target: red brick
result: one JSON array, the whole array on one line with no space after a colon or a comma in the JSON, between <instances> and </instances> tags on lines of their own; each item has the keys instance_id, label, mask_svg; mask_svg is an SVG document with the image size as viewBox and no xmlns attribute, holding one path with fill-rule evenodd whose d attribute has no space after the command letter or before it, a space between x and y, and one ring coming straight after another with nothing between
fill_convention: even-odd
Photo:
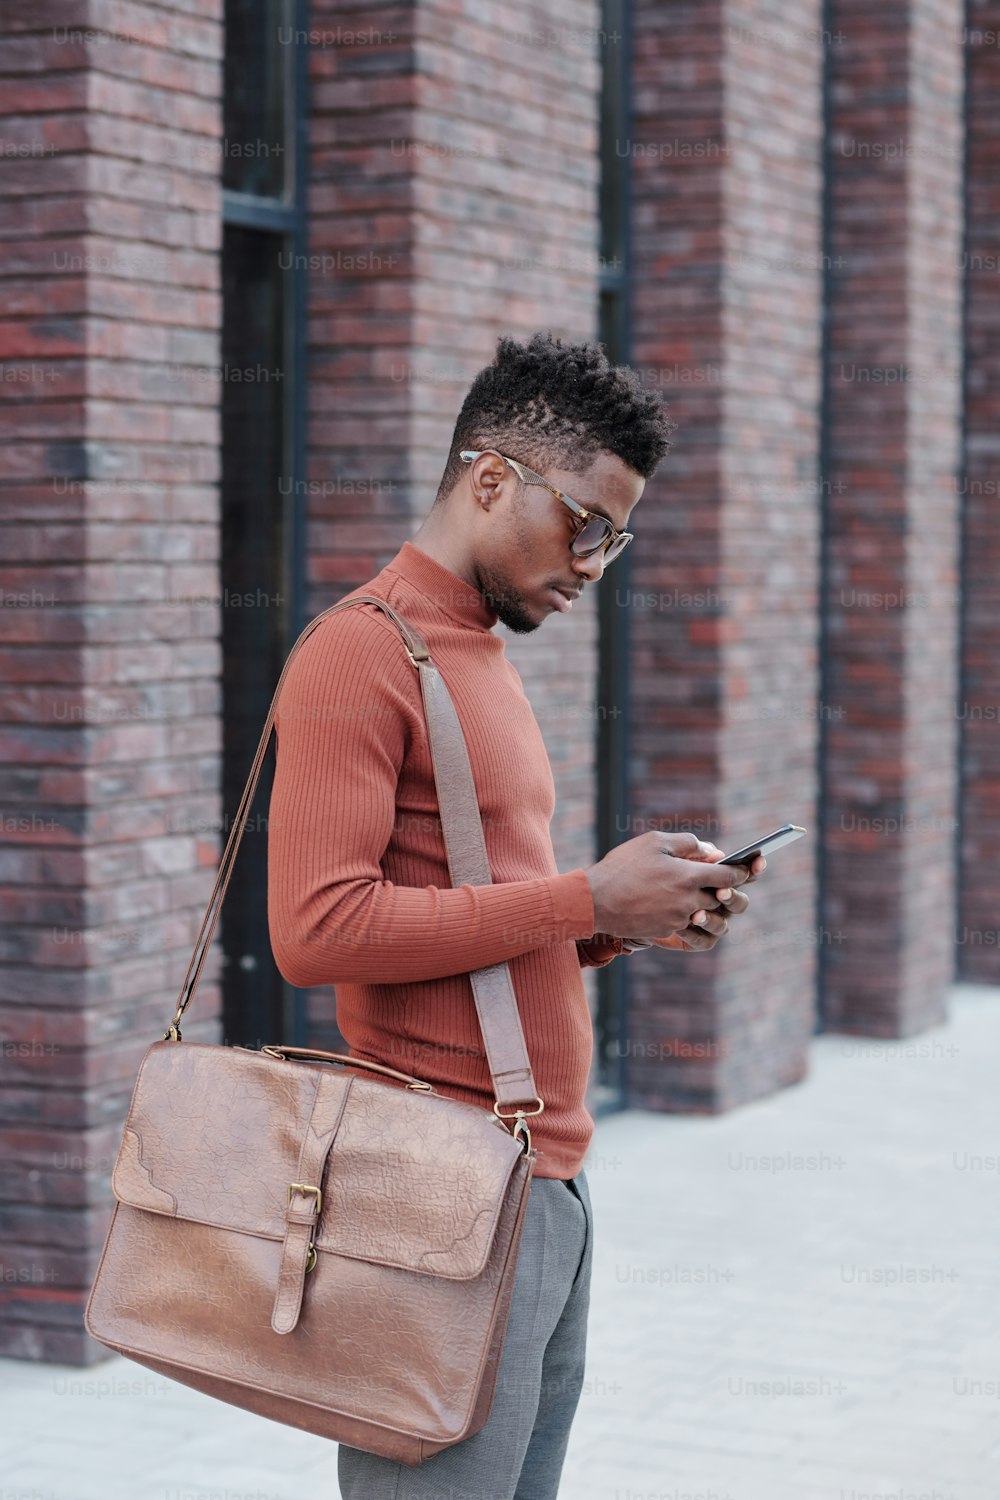
<instances>
[{"instance_id":1,"label":"red brick","mask_svg":"<svg viewBox=\"0 0 1000 1500\"><path fill-rule=\"evenodd\" d=\"M964 346L968 364L965 421L966 461L958 498L962 519L965 568L962 581L965 628L962 663L964 678L958 704L963 812L960 852L960 886L956 916L958 977L971 982L1000 984L1000 939L993 857L1000 835L1000 617L997 605L1000 592L1000 386L997 376L997 331L1000 326L1000 196L997 185L998 133L997 99L1000 86L1000 49L983 38L1000 37L1000 3L990 0L971 9L967 67L967 115L969 187L964 270L967 299Z\"/></svg>"},{"instance_id":2,"label":"red brick","mask_svg":"<svg viewBox=\"0 0 1000 1500\"><path fill-rule=\"evenodd\" d=\"M4 11L5 67L15 76L5 96L5 139L33 154L4 163L6 289L0 351L6 375L1 476L21 480L16 494L0 490L1 590L28 605L0 610L0 743L8 824L0 857L4 1002L0 1010L0 1261L32 1248L47 1277L40 1286L0 1283L0 1349L9 1354L89 1362L108 1353L82 1333L82 1305L110 1207L110 1161L140 1059L172 1015L218 862L219 671L218 608L188 603L181 595L218 592L219 382L197 376L220 365L221 0L53 5L41 0ZM218 1036L218 949L206 965L192 1037ZM85 47L72 28L101 27L139 39Z\"/></svg>"},{"instance_id":3,"label":"red brick","mask_svg":"<svg viewBox=\"0 0 1000 1500\"><path fill-rule=\"evenodd\" d=\"M955 359L960 332L961 122L961 52L939 46L943 31L960 32L960 11L942 0L916 0L873 9L838 0L832 19L848 40L834 51L833 254L838 260L831 311L831 566L836 584L829 601L831 695L845 712L828 737L826 890L831 909L841 908L851 928L850 953L830 953L825 1009L828 1028L905 1035L941 1020L954 961L954 934L950 917L955 811L950 777L942 783L930 752L929 723L943 727L948 756L953 735L955 587L926 581L931 555L947 555L957 542L957 507L946 489L959 461L960 394ZM860 895L859 880L880 859L878 889L886 913L878 924L865 924L873 895ZM933 376L933 403L917 417L927 381L885 380L895 370ZM929 837L905 825L927 807L936 826ZM901 140L910 150L891 161L872 153ZM905 608L890 601L923 591L929 603ZM858 463L868 453L894 457L893 466ZM914 202L933 206L932 217L911 212ZM908 49L896 44L908 29Z\"/></svg>"},{"instance_id":4,"label":"red brick","mask_svg":"<svg viewBox=\"0 0 1000 1500\"><path fill-rule=\"evenodd\" d=\"M819 55L803 35L820 17L784 3L770 9L767 28L789 33L781 51L741 44L720 5L664 10L640 0L635 15L634 135L628 146L634 194L633 362L647 385L662 392L678 425L674 450L643 495L630 591L622 605L632 609L633 809L641 832L685 807L687 821L723 846L783 820L814 824L816 724L792 715L794 696L815 693L816 507L796 483L815 470L817 444L820 191ZM750 912L752 942L734 931L714 956L630 958L632 1014L700 1027L717 1052L705 1061L637 1055L628 1060L629 1097L648 1108L718 1112L772 1091L803 1075L812 1020L814 957L804 944L785 951L778 970L770 954L783 932L806 924L815 845L775 857L767 877L774 895ZM786 701L786 716L748 720L740 715L766 698L766 688ZM794 209L789 212L785 143L793 138L799 153ZM761 442L762 405L781 442ZM726 999L752 993L755 1006L738 1012Z\"/></svg>"}]
</instances>

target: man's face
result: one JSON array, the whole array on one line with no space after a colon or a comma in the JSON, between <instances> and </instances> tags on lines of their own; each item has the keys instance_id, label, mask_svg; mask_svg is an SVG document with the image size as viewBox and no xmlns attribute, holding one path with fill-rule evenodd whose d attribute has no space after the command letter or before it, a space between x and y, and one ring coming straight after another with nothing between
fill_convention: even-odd
<instances>
[{"instance_id":1,"label":"man's face","mask_svg":"<svg viewBox=\"0 0 1000 1500\"><path fill-rule=\"evenodd\" d=\"M475 501L474 570L476 585L503 625L516 633L531 633L551 615L561 613L560 601L599 580L604 570L604 553L580 558L569 549L574 535L574 513L553 493L540 485L522 485L513 470L492 453L475 462L469 479ZM644 489L645 480L616 456L602 451L583 473L547 467L538 472L588 510L606 516L617 530L627 530L631 511Z\"/></svg>"}]
</instances>

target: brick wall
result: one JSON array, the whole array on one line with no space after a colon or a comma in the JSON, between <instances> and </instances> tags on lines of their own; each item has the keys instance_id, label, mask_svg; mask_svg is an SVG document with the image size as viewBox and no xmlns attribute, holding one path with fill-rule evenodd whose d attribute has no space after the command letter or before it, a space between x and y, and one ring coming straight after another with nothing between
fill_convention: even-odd
<instances>
[{"instance_id":1,"label":"brick wall","mask_svg":"<svg viewBox=\"0 0 1000 1500\"><path fill-rule=\"evenodd\" d=\"M963 842L961 854L961 898L957 918L959 975L970 981L1000 983L1000 922L998 918L996 849L1000 840L1000 459L1000 115L996 103L1000 93L1000 4L979 2L969 8L967 122L969 175L964 273L967 291L966 343L965 466L960 498L964 513L964 678L959 700L963 761Z\"/></svg>"},{"instance_id":2,"label":"brick wall","mask_svg":"<svg viewBox=\"0 0 1000 1500\"><path fill-rule=\"evenodd\" d=\"M633 767L635 831L689 829L726 847L787 820L815 826L817 508L815 494L819 381L820 235L820 49L808 29L818 25L818 5L664 5L637 0L633 159L635 363L668 395L678 427L675 450L641 501L643 542L634 563ZM723 1110L803 1076L811 1028L815 952L812 872L818 846L815 836L773 857L754 912L712 955L636 955L633 966L629 1078L635 1104L663 1109Z\"/></svg>"},{"instance_id":3,"label":"brick wall","mask_svg":"<svg viewBox=\"0 0 1000 1500\"><path fill-rule=\"evenodd\" d=\"M967 597L964 703L997 706L996 363L996 3L971 5L967 482L957 487L961 14L944 0L833 8L831 467L819 476L820 194L820 9L780 0L695 6L635 0L634 132L619 148L634 172L634 362L667 399L678 425L675 450L643 496L628 609L633 610L632 831L690 828L723 844L789 818L809 825L813 838L775 856L749 917L713 955L635 955L629 1069L634 1102L658 1109L724 1110L803 1076L820 944L830 966L829 1026L899 1036L939 1020L953 955L952 919L984 935L958 949L965 978L997 976L991 886L981 878L998 821L996 713L955 719L957 541L964 504ZM105 1352L83 1334L81 1312L111 1207L109 1174L138 1060L169 1018L221 853L219 540L221 1L12 0L2 11L0 411L0 816L0 1354L87 1363ZM507 9L488 26L477 2L400 9L314 4L311 22L308 616L377 572L429 509L461 395L503 331L595 336L598 13L594 0ZM596 625L592 600L574 615L572 677L559 624L508 646L542 722L558 786L555 841L561 869L592 860ZM964 892L956 915L951 881L956 751L965 764ZM218 1037L217 949L185 1036ZM830 508L830 588L818 598L819 484ZM336 1041L332 990L312 995L313 1040ZM819 726L828 739L826 827L818 826L815 764ZM830 630L829 691L821 701L816 635L822 607ZM815 865L827 840L827 908L815 912Z\"/></svg>"},{"instance_id":4,"label":"brick wall","mask_svg":"<svg viewBox=\"0 0 1000 1500\"><path fill-rule=\"evenodd\" d=\"M382 567L415 530L433 503L459 407L473 374L491 359L500 332L522 337L543 326L573 340L596 337L598 116L597 6L591 0L512 6L487 19L476 0L453 6L426 0L411 10L366 10L367 43L354 48L314 46L311 58L310 187L309 381L309 615L317 613ZM526 642L506 635L508 655L524 678L549 748L557 790L554 840L561 869L593 861L596 616L592 602L573 623L574 674L565 674L566 628L556 620ZM333 991L310 995L310 1029L316 1043L335 1042ZM358 19L347 4L315 4L310 25L323 37ZM506 59L502 78L495 72L498 46Z\"/></svg>"},{"instance_id":5,"label":"brick wall","mask_svg":"<svg viewBox=\"0 0 1000 1500\"><path fill-rule=\"evenodd\" d=\"M954 964L955 721L957 474L959 453L962 14L957 0L903 0L874 8L854 0L838 0L833 9L840 41L833 50L833 119L828 161L832 179L831 414L831 565L827 601L830 636L830 699L843 716L830 726L825 841L828 926L849 939L829 951L826 1018L830 1029L887 1036L909 1035L941 1019Z\"/></svg>"},{"instance_id":6,"label":"brick wall","mask_svg":"<svg viewBox=\"0 0 1000 1500\"><path fill-rule=\"evenodd\" d=\"M138 1061L168 1020L211 886L218 845L219 736L218 607L190 601L217 593L218 379L205 378L218 363L221 0L113 6L38 0L3 7L3 42L3 310L0 332L4 441L0 451L0 589L0 795L5 835L0 867L0 1263L0 1354L85 1363L107 1352L83 1333L81 1311L108 1220L111 1167ZM219 996L209 962L190 1036L214 1035Z\"/></svg>"}]
</instances>

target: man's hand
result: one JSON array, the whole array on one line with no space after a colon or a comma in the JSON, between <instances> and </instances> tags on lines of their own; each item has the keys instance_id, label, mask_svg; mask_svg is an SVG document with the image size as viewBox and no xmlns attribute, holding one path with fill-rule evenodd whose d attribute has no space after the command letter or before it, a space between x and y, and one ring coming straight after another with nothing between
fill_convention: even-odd
<instances>
[{"instance_id":1,"label":"man's hand","mask_svg":"<svg viewBox=\"0 0 1000 1500\"><path fill-rule=\"evenodd\" d=\"M629 935L635 940L650 942L664 934L682 931L702 909L718 907L717 889L735 890L751 877L745 865L726 865L720 850L689 832L669 833L653 830L621 843L585 871L593 894L595 932ZM712 871L704 867L722 860Z\"/></svg>"},{"instance_id":2,"label":"man's hand","mask_svg":"<svg viewBox=\"0 0 1000 1500\"><path fill-rule=\"evenodd\" d=\"M691 923L684 929L662 938L652 939L654 945L674 951L709 951L728 930L728 916L738 914L748 909L750 898L741 890L727 889L716 890L717 906L713 908L704 908L693 914ZM724 858L723 852L713 845L702 842L701 847L706 852L687 856L696 859L700 858L714 862ZM766 858L759 854L750 866L750 874L746 883L751 883L766 867Z\"/></svg>"}]
</instances>

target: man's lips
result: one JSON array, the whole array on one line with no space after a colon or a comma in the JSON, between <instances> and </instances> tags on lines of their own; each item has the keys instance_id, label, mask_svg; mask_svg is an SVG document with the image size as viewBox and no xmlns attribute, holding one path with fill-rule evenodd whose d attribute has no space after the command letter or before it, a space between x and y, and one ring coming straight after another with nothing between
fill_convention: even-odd
<instances>
[{"instance_id":1,"label":"man's lips","mask_svg":"<svg viewBox=\"0 0 1000 1500\"><path fill-rule=\"evenodd\" d=\"M572 607L573 601L578 598L581 591L577 589L564 589L560 587L550 587L547 591L548 596L552 602L554 607L561 612L568 612Z\"/></svg>"}]
</instances>

